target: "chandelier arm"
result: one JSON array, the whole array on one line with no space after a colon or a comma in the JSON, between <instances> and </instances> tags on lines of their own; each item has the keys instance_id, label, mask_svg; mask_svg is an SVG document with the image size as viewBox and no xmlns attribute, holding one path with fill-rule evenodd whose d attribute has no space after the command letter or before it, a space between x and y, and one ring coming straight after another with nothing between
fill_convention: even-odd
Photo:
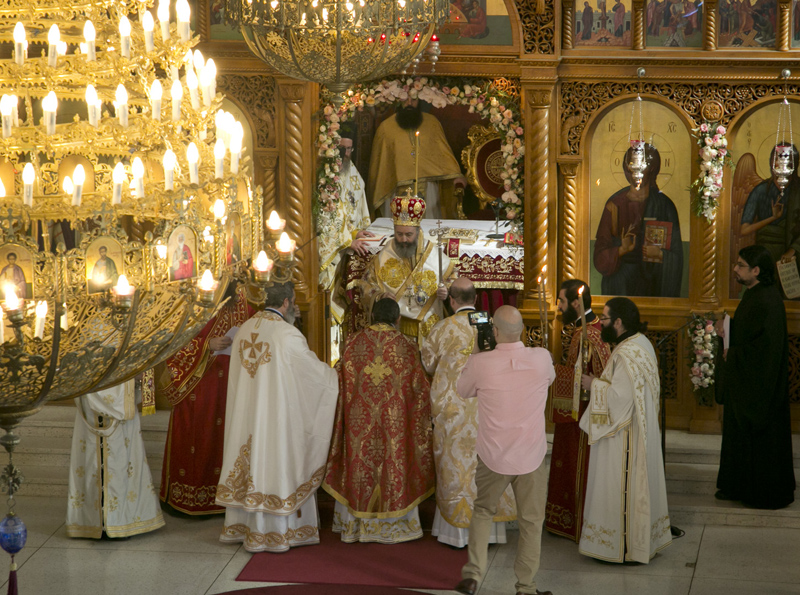
<instances>
[{"instance_id":1,"label":"chandelier arm","mask_svg":"<svg viewBox=\"0 0 800 595\"><path fill-rule=\"evenodd\" d=\"M53 338L51 348L50 361L45 379L41 390L33 406L38 406L44 403L52 385L59 362L58 357L60 349L61 329L60 321L62 316L66 316L66 312L63 311L62 307L56 304L56 311L58 315L54 318Z\"/></svg>"}]
</instances>

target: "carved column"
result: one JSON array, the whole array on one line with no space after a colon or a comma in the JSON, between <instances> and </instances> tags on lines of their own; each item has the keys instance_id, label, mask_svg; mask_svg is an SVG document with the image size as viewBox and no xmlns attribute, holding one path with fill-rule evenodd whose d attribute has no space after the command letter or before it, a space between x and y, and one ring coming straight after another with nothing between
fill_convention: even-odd
<instances>
[{"instance_id":1,"label":"carved column","mask_svg":"<svg viewBox=\"0 0 800 595\"><path fill-rule=\"evenodd\" d=\"M713 51L717 49L717 12L718 0L708 0L705 4L703 18L705 23L704 28L703 49L707 51Z\"/></svg>"},{"instance_id":2,"label":"carved column","mask_svg":"<svg viewBox=\"0 0 800 595\"><path fill-rule=\"evenodd\" d=\"M259 163L261 167L261 184L263 188L263 198L264 196L263 210L265 218L268 217L271 211L277 209L278 202L277 181L277 171L278 159L277 155L261 155L259 159Z\"/></svg>"},{"instance_id":3,"label":"carved column","mask_svg":"<svg viewBox=\"0 0 800 595\"><path fill-rule=\"evenodd\" d=\"M717 265L717 223L716 219L710 223L703 221L703 244L702 278L701 293L699 301L701 304L718 305L717 292L717 278L718 274Z\"/></svg>"},{"instance_id":4,"label":"carved column","mask_svg":"<svg viewBox=\"0 0 800 595\"><path fill-rule=\"evenodd\" d=\"M562 253L562 280L578 278L578 241L578 205L577 180L579 164L574 162L560 164L560 169L563 181L563 230Z\"/></svg>"},{"instance_id":5,"label":"carved column","mask_svg":"<svg viewBox=\"0 0 800 595\"><path fill-rule=\"evenodd\" d=\"M779 0L779 11L778 34L776 38L777 50L782 51L791 51L791 33L792 27L791 10L792 4L791 0Z\"/></svg>"},{"instance_id":6,"label":"carved column","mask_svg":"<svg viewBox=\"0 0 800 595\"><path fill-rule=\"evenodd\" d=\"M632 7L632 19L633 49L635 50L645 50L645 19L644 0L633 0Z\"/></svg>"},{"instance_id":7,"label":"carved column","mask_svg":"<svg viewBox=\"0 0 800 595\"><path fill-rule=\"evenodd\" d=\"M574 48L574 17L575 13L574 4L574 0L563 0L562 5L562 46L564 50L569 50Z\"/></svg>"},{"instance_id":8,"label":"carved column","mask_svg":"<svg viewBox=\"0 0 800 595\"><path fill-rule=\"evenodd\" d=\"M306 85L294 83L278 83L283 106L283 134L284 158L281 164L281 173L284 184L283 189L283 210L287 221L286 230L297 242L298 247L304 244L310 238L313 225L311 218L311 206L304 204L304 195L310 187L305 178L304 164L308 164L310 171L314 170L313 161L304 159L304 99L306 95ZM295 275L296 293L309 294L309 255L314 247L313 242L303 249L297 250ZM307 294L306 301L311 297Z\"/></svg>"},{"instance_id":9,"label":"carved column","mask_svg":"<svg viewBox=\"0 0 800 595\"><path fill-rule=\"evenodd\" d=\"M536 280L542 269L548 262L548 223L550 192L549 175L551 165L549 156L550 142L550 123L553 86L524 87L523 91L525 99L526 125L525 143L527 148L526 157L525 194L526 198L524 226L525 247L524 268L526 299L535 299L539 296ZM554 278L554 266L548 266L547 282Z\"/></svg>"}]
</instances>

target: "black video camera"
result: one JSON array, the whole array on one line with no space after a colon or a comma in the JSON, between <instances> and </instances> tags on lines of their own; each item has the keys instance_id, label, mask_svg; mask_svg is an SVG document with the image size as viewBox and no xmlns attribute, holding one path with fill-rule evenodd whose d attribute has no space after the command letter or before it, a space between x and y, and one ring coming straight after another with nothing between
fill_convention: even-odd
<instances>
[{"instance_id":1,"label":"black video camera","mask_svg":"<svg viewBox=\"0 0 800 595\"><path fill-rule=\"evenodd\" d=\"M490 351L494 349L497 344L492 331L493 326L489 315L487 311L471 311L468 315L470 325L475 326L477 330L478 342L479 351Z\"/></svg>"}]
</instances>

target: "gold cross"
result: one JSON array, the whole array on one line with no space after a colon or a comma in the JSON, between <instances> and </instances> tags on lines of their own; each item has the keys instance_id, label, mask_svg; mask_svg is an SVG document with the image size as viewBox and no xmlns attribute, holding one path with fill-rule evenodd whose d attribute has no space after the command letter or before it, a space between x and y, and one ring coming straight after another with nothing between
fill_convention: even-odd
<instances>
[{"instance_id":1,"label":"gold cross","mask_svg":"<svg viewBox=\"0 0 800 595\"><path fill-rule=\"evenodd\" d=\"M260 351L261 351L263 346L263 342L256 342L258 335L257 333L251 333L251 341L243 340L243 350L250 350L249 358L255 359Z\"/></svg>"}]
</instances>

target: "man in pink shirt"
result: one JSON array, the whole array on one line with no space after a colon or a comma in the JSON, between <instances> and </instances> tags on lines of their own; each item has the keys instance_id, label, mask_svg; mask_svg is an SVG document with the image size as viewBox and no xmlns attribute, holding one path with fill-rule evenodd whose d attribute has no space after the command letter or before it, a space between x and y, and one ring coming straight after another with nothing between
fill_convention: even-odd
<instances>
[{"instance_id":1,"label":"man in pink shirt","mask_svg":"<svg viewBox=\"0 0 800 595\"><path fill-rule=\"evenodd\" d=\"M462 579L454 589L465 595L474 595L486 569L488 541L492 520L503 492L511 484L517 504L520 535L515 564L517 595L553 595L549 592L537 591L535 580L539 565L541 535L545 513L547 477L544 461L547 448L544 413L548 390L556 376L551 356L547 350L539 348L527 349L519 339L525 327L520 312L512 306L502 306L495 312L493 332L497 342L496 350L474 354L469 359L458 381L457 388L460 398L478 398L478 432L476 450L478 457L475 479L477 490L469 532L468 563L462 568Z\"/></svg>"}]
</instances>

